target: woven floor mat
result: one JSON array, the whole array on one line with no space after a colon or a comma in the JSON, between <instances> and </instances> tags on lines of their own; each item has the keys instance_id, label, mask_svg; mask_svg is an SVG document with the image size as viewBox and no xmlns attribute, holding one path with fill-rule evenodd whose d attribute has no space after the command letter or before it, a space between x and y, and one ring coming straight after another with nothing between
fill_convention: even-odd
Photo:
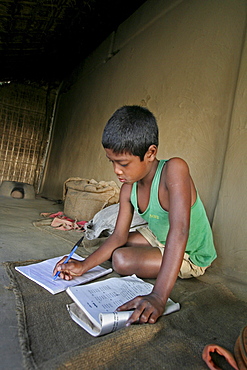
<instances>
[{"instance_id":1,"label":"woven floor mat","mask_svg":"<svg viewBox=\"0 0 247 370\"><path fill-rule=\"evenodd\" d=\"M229 289L219 283L211 285L195 279L185 281L178 279L173 291L171 298L181 304L181 310L168 316L160 318L156 324L134 325L103 337L94 338L72 321L66 309L66 304L72 301L65 291L56 295L52 295L44 289L20 274L14 269L16 265L22 265L35 261L9 262L5 264L16 298L16 305L19 327L19 337L24 360L25 369L68 369L72 370L87 369L160 369L176 370L181 369L198 370L207 368L200 356L204 347L207 343L216 343L232 351L240 330L247 323L247 303L236 298Z\"/></svg>"}]
</instances>

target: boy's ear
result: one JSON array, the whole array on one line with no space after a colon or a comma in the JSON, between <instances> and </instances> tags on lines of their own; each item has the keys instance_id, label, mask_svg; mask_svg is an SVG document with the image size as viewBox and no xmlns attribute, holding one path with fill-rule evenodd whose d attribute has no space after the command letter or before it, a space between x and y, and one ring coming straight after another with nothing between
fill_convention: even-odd
<instances>
[{"instance_id":1,"label":"boy's ear","mask_svg":"<svg viewBox=\"0 0 247 370\"><path fill-rule=\"evenodd\" d=\"M156 158L157 152L157 146L155 145L150 145L150 148L149 146L147 153L146 151L147 159L151 161L152 161Z\"/></svg>"}]
</instances>

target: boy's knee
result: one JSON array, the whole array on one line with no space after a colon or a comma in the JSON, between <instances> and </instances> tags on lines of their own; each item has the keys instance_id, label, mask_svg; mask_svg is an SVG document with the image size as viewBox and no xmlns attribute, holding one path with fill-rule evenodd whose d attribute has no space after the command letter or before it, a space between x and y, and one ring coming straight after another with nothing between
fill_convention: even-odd
<instances>
[{"instance_id":1,"label":"boy's knee","mask_svg":"<svg viewBox=\"0 0 247 370\"><path fill-rule=\"evenodd\" d=\"M114 271L116 271L118 274L123 275L127 272L126 271L128 265L126 257L123 249L117 249L113 252L112 259L112 264Z\"/></svg>"}]
</instances>

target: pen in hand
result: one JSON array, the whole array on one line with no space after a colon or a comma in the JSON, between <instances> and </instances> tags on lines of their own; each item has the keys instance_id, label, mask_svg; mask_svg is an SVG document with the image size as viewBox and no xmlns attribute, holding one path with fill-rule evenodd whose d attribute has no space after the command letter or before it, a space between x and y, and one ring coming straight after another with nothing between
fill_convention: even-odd
<instances>
[{"instance_id":1,"label":"pen in hand","mask_svg":"<svg viewBox=\"0 0 247 370\"><path fill-rule=\"evenodd\" d=\"M67 257L63 263L64 264L68 263L70 259L75 252L77 248L78 248L84 237L84 234L76 244L75 244L70 253ZM60 275L60 271L57 271L57 272L53 278L53 280L56 280L59 275Z\"/></svg>"}]
</instances>

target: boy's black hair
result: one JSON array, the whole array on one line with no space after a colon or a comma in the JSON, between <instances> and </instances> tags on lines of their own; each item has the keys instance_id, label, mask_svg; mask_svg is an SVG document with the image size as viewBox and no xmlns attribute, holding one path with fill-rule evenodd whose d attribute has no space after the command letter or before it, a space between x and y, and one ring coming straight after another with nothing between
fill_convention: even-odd
<instances>
[{"instance_id":1,"label":"boy's black hair","mask_svg":"<svg viewBox=\"0 0 247 370\"><path fill-rule=\"evenodd\" d=\"M141 161L142 161L150 145L156 145L158 148L158 128L156 120L153 114L146 108L134 105L132 106L124 106L116 111L108 121L103 132L102 140L102 144L104 148L113 150L116 153L127 153L139 156Z\"/></svg>"}]
</instances>

